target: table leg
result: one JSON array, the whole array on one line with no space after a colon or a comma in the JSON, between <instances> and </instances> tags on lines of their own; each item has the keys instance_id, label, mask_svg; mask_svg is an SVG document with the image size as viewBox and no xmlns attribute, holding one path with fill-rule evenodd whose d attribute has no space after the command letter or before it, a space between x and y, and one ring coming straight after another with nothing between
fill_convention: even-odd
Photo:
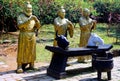
<instances>
[{"instance_id":1,"label":"table leg","mask_svg":"<svg viewBox=\"0 0 120 81\"><path fill-rule=\"evenodd\" d=\"M98 80L100 81L101 79L101 72L99 71L97 71Z\"/></svg>"},{"instance_id":2,"label":"table leg","mask_svg":"<svg viewBox=\"0 0 120 81\"><path fill-rule=\"evenodd\" d=\"M111 80L111 71L107 72L108 81L109 80Z\"/></svg>"},{"instance_id":3,"label":"table leg","mask_svg":"<svg viewBox=\"0 0 120 81\"><path fill-rule=\"evenodd\" d=\"M68 57L62 54L54 54L51 61L50 65L47 70L47 75L51 76L58 79L63 78L66 76L65 68L66 68L67 59Z\"/></svg>"}]
</instances>

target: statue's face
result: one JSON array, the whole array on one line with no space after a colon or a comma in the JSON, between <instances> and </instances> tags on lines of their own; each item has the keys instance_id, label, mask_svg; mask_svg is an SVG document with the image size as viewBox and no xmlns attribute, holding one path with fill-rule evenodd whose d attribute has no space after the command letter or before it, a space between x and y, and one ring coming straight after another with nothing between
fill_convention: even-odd
<instances>
[{"instance_id":1,"label":"statue's face","mask_svg":"<svg viewBox=\"0 0 120 81\"><path fill-rule=\"evenodd\" d=\"M62 19L65 18L65 10L63 9L59 11L58 14Z\"/></svg>"},{"instance_id":2,"label":"statue's face","mask_svg":"<svg viewBox=\"0 0 120 81\"><path fill-rule=\"evenodd\" d=\"M83 10L83 14L85 17L89 17L90 13L91 12L87 9L85 9Z\"/></svg>"},{"instance_id":3,"label":"statue's face","mask_svg":"<svg viewBox=\"0 0 120 81\"><path fill-rule=\"evenodd\" d=\"M30 4L26 4L25 9L25 14L29 16L33 15L32 14L32 5Z\"/></svg>"}]
</instances>

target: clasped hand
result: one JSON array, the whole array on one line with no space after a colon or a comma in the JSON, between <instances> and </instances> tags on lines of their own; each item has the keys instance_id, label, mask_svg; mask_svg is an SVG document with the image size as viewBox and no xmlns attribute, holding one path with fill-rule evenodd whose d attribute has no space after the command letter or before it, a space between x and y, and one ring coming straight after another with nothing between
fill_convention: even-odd
<instances>
[{"instance_id":1,"label":"clasped hand","mask_svg":"<svg viewBox=\"0 0 120 81\"><path fill-rule=\"evenodd\" d=\"M35 20L36 22L40 22L39 21L36 16L32 15L31 15L28 20L28 21L33 20Z\"/></svg>"}]
</instances>

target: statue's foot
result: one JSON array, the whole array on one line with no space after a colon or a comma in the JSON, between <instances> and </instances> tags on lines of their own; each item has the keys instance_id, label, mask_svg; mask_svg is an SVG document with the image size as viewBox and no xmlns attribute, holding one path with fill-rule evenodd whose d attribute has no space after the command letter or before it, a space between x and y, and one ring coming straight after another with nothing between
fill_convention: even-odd
<instances>
[{"instance_id":1,"label":"statue's foot","mask_svg":"<svg viewBox=\"0 0 120 81\"><path fill-rule=\"evenodd\" d=\"M25 70L27 65L29 64L22 64L22 69Z\"/></svg>"},{"instance_id":2,"label":"statue's foot","mask_svg":"<svg viewBox=\"0 0 120 81\"><path fill-rule=\"evenodd\" d=\"M38 68L30 67L26 69L26 72L32 72L39 71L39 69Z\"/></svg>"},{"instance_id":3,"label":"statue's foot","mask_svg":"<svg viewBox=\"0 0 120 81\"><path fill-rule=\"evenodd\" d=\"M19 68L19 70L18 68L16 72L19 73L23 73L23 69L21 68Z\"/></svg>"},{"instance_id":4,"label":"statue's foot","mask_svg":"<svg viewBox=\"0 0 120 81\"><path fill-rule=\"evenodd\" d=\"M71 66L72 64L67 63L66 66Z\"/></svg>"},{"instance_id":5,"label":"statue's foot","mask_svg":"<svg viewBox=\"0 0 120 81\"><path fill-rule=\"evenodd\" d=\"M27 68L30 70L34 70L36 68L32 67Z\"/></svg>"},{"instance_id":6,"label":"statue's foot","mask_svg":"<svg viewBox=\"0 0 120 81\"><path fill-rule=\"evenodd\" d=\"M82 61L83 60L79 61L81 60L76 61L79 63L87 63L92 62L90 60L86 60Z\"/></svg>"},{"instance_id":7,"label":"statue's foot","mask_svg":"<svg viewBox=\"0 0 120 81\"><path fill-rule=\"evenodd\" d=\"M34 70L34 62L31 62L29 68L30 70Z\"/></svg>"},{"instance_id":8,"label":"statue's foot","mask_svg":"<svg viewBox=\"0 0 120 81\"><path fill-rule=\"evenodd\" d=\"M86 61L84 60L79 60L76 62L81 63L86 63Z\"/></svg>"}]
</instances>

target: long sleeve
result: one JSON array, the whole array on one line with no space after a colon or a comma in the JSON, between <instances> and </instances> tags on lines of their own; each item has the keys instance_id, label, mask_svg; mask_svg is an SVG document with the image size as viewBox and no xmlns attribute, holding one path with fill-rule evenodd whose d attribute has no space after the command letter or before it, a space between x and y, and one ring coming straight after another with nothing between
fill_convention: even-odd
<instances>
[{"instance_id":1,"label":"long sleeve","mask_svg":"<svg viewBox=\"0 0 120 81\"><path fill-rule=\"evenodd\" d=\"M29 22L28 19L24 18L24 16L25 15L21 14L17 17L17 20L18 28L21 29L25 27L29 24L30 20Z\"/></svg>"},{"instance_id":2,"label":"long sleeve","mask_svg":"<svg viewBox=\"0 0 120 81\"><path fill-rule=\"evenodd\" d=\"M73 37L74 31L74 27L72 23L71 22L68 26L68 31L71 38Z\"/></svg>"}]
</instances>

